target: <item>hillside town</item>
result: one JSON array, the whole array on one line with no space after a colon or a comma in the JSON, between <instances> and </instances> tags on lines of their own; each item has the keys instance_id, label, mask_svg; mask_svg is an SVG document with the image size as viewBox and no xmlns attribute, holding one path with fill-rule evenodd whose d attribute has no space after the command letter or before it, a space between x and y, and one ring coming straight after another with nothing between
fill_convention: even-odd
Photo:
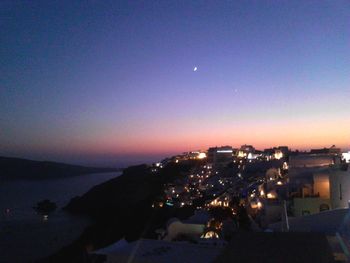
<instances>
[{"instance_id":1,"label":"hillside town","mask_svg":"<svg viewBox=\"0 0 350 263\"><path fill-rule=\"evenodd\" d=\"M164 184L162 193L153 200L152 209L158 211L163 209L192 208L194 213L186 219L172 218L161 228L156 229L154 239L141 239L131 242L122 239L111 245L91 252L91 256L105 260L100 262L128 262L132 256L132 262L167 262L170 257L172 262L230 262L236 259L240 262L259 262L260 253L275 259L265 262L294 262L295 257L299 257L302 262L346 262L350 260L350 224L348 215L350 203L350 152L343 152L335 146L319 149L312 149L307 152L293 151L285 145L257 151L252 145L243 145L237 149L230 146L212 147L205 151L188 152L167 158L150 166L151 172L156 176L160 176L160 171L170 165L190 165L189 172L180 174L171 182ZM301 253L306 245L309 253Z\"/></svg>"}]
</instances>

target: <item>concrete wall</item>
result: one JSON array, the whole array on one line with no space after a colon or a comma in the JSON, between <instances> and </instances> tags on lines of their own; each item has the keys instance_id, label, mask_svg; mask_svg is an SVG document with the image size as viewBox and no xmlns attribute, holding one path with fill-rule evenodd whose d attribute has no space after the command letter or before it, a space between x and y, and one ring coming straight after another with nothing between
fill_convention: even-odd
<instances>
[{"instance_id":1,"label":"concrete wall","mask_svg":"<svg viewBox=\"0 0 350 263\"><path fill-rule=\"evenodd\" d=\"M338 171L332 171L331 175L330 176L330 185L331 201L333 209L340 208L347 208L350 200L350 170L346 171L336 170Z\"/></svg>"},{"instance_id":2,"label":"concrete wall","mask_svg":"<svg viewBox=\"0 0 350 263\"><path fill-rule=\"evenodd\" d=\"M311 167L317 167L328 166L334 164L334 156L329 154L302 154L294 156L290 156L289 161L289 167L292 168L299 168L306 167L304 168Z\"/></svg>"},{"instance_id":3,"label":"concrete wall","mask_svg":"<svg viewBox=\"0 0 350 263\"><path fill-rule=\"evenodd\" d=\"M199 236L203 233L205 226L206 225L198 224L185 224L179 221L173 221L168 225L167 230L167 236L163 239L169 241L170 241L174 239L179 235L198 236Z\"/></svg>"},{"instance_id":4,"label":"concrete wall","mask_svg":"<svg viewBox=\"0 0 350 263\"><path fill-rule=\"evenodd\" d=\"M274 223L281 220L282 212L282 206L278 204L274 205L272 205L266 204L265 206L264 204L264 209L263 224L266 225L273 223Z\"/></svg>"},{"instance_id":5,"label":"concrete wall","mask_svg":"<svg viewBox=\"0 0 350 263\"><path fill-rule=\"evenodd\" d=\"M314 174L314 182L313 191L316 196L318 193L320 198L325 198L329 199L330 197L330 188L329 177L329 173L316 173L318 174Z\"/></svg>"},{"instance_id":6,"label":"concrete wall","mask_svg":"<svg viewBox=\"0 0 350 263\"><path fill-rule=\"evenodd\" d=\"M294 216L301 216L306 215L308 211L309 213L310 214L320 213L320 207L323 203L329 206L329 209L332 209L331 203L330 199L324 198L316 198L312 197L310 198L294 198L293 201L293 210Z\"/></svg>"}]
</instances>

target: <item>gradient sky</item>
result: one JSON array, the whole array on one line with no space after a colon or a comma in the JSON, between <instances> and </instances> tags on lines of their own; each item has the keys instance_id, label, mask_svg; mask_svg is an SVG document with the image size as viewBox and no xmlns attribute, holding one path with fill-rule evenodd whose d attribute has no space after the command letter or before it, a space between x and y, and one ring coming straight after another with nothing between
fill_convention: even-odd
<instances>
[{"instance_id":1,"label":"gradient sky","mask_svg":"<svg viewBox=\"0 0 350 263\"><path fill-rule=\"evenodd\" d=\"M227 144L237 146L246 143L262 148L279 145L287 145L294 149L305 149L335 145L348 149L350 145L350 1L92 1L11 1L0 1L0 154L13 156L89 164L118 164L152 160L175 153Z\"/></svg>"}]
</instances>

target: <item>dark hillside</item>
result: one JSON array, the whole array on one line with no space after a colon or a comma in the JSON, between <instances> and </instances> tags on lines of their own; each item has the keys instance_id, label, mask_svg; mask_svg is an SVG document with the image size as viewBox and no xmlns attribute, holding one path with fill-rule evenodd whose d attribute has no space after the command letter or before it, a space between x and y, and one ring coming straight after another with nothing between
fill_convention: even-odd
<instances>
[{"instance_id":1,"label":"dark hillside","mask_svg":"<svg viewBox=\"0 0 350 263\"><path fill-rule=\"evenodd\" d=\"M44 161L36 161L25 159L18 158L0 157L0 179L4 179L8 180L15 179L31 179L29 180L55 178L71 176L85 174L95 173L110 172L117 171L117 169L111 168L105 168L87 167L54 162Z\"/></svg>"}]
</instances>

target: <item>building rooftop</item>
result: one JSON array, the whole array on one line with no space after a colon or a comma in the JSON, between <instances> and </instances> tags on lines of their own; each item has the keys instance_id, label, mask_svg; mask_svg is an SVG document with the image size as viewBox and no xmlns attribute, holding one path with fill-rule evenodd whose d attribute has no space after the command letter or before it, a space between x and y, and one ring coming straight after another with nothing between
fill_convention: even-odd
<instances>
[{"instance_id":1,"label":"building rooftop","mask_svg":"<svg viewBox=\"0 0 350 263\"><path fill-rule=\"evenodd\" d=\"M334 155L330 154L298 154L300 155L290 156L289 159L289 167L292 168L297 168L316 167L329 166L334 164L337 162L339 162L338 159L340 160L340 157L335 157Z\"/></svg>"},{"instance_id":2,"label":"building rooftop","mask_svg":"<svg viewBox=\"0 0 350 263\"><path fill-rule=\"evenodd\" d=\"M308 215L300 217L293 218L289 218L289 227L290 231L299 232L316 232L334 235L337 231L345 235L350 237L350 214L349 209L334 209L336 210L324 211L316 214ZM269 225L269 229L276 231L280 231L281 227L281 223L277 223Z\"/></svg>"},{"instance_id":3,"label":"building rooftop","mask_svg":"<svg viewBox=\"0 0 350 263\"><path fill-rule=\"evenodd\" d=\"M278 263L282 262L286 263L291 262L316 262L320 263L325 262L334 262L332 251L325 235L317 233L294 233L290 232L286 233L247 232L242 232L236 234L229 244L224 250L222 254L214 261L218 263L225 262L249 262L253 263L258 262Z\"/></svg>"},{"instance_id":4,"label":"building rooftop","mask_svg":"<svg viewBox=\"0 0 350 263\"><path fill-rule=\"evenodd\" d=\"M113 262L120 263L124 262L143 263L166 263L170 262L174 263L213 262L218 255L222 252L223 248L222 246L196 244L187 242L172 242L160 240L144 239L139 240L128 244L125 240L122 240L105 248L93 252L93 254L100 255L105 255L107 258L107 262Z\"/></svg>"}]
</instances>

